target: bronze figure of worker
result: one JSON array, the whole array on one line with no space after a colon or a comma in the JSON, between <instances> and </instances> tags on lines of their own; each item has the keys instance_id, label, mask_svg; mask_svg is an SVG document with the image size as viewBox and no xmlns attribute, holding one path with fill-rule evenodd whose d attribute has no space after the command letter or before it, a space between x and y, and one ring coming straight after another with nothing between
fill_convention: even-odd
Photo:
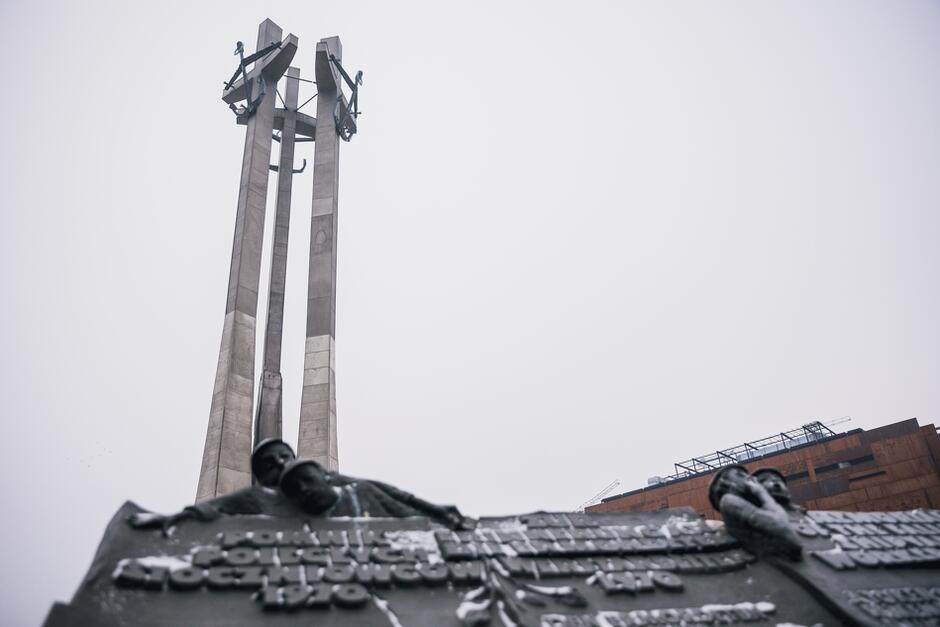
<instances>
[{"instance_id":1,"label":"bronze figure of worker","mask_svg":"<svg viewBox=\"0 0 940 627\"><path fill-rule=\"evenodd\" d=\"M295 454L292 448L279 438L270 438L257 443L251 458L251 466L252 474L256 481L265 487L274 488L278 487L280 476L287 465L295 459Z\"/></svg>"},{"instance_id":2,"label":"bronze figure of worker","mask_svg":"<svg viewBox=\"0 0 940 627\"><path fill-rule=\"evenodd\" d=\"M741 464L732 464L723 467L717 471L713 477L708 489L708 498L713 507L720 512L720 498L726 494L734 494L742 498L752 499L746 487L746 482L751 473Z\"/></svg>"},{"instance_id":3,"label":"bronze figure of worker","mask_svg":"<svg viewBox=\"0 0 940 627\"><path fill-rule=\"evenodd\" d=\"M172 515L164 515L148 512L142 512L132 515L128 521L132 526L140 528L161 527L166 534L173 525L187 519L191 519L206 522L215 520L224 515L248 515L252 514L289 515L296 513L296 506L286 499L277 487L280 474L287 465L295 459L294 451L288 444L279 439L273 438L259 442L252 453L251 464L253 476L257 483L249 487L206 501L189 506Z\"/></svg>"},{"instance_id":4,"label":"bronze figure of worker","mask_svg":"<svg viewBox=\"0 0 940 627\"><path fill-rule=\"evenodd\" d=\"M785 478L782 473L773 468L762 468L755 471L753 475L774 499L778 503L785 509L789 511L806 511L793 502L792 495L787 485Z\"/></svg>"},{"instance_id":5,"label":"bronze figure of worker","mask_svg":"<svg viewBox=\"0 0 940 627\"><path fill-rule=\"evenodd\" d=\"M752 552L758 555L785 556L795 560L802 557L802 546L796 533L790 526L787 512L762 483L741 465L731 465L721 469L715 474L709 487L709 501L720 512L729 532L739 540Z\"/></svg>"},{"instance_id":6,"label":"bronze figure of worker","mask_svg":"<svg viewBox=\"0 0 940 627\"><path fill-rule=\"evenodd\" d=\"M397 518L423 516L454 529L472 529L475 521L462 515L456 507L433 504L389 484L328 472L314 461L296 461L293 449L280 439L272 438L258 443L252 455L251 466L256 485L187 507L172 516L140 511L127 520L132 526L140 528L162 528L165 534L175 524L188 519L206 522L213 521L224 515L247 515L294 516L305 513L319 516L392 517Z\"/></svg>"}]
</instances>

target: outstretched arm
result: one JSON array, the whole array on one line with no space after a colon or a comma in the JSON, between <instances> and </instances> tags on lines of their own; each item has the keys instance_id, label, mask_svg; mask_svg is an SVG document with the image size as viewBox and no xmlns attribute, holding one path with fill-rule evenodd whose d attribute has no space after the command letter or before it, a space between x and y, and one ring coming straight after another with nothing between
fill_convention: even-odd
<instances>
[{"instance_id":1,"label":"outstretched arm","mask_svg":"<svg viewBox=\"0 0 940 627\"><path fill-rule=\"evenodd\" d=\"M406 504L414 509L443 524L453 529L473 529L476 525L474 520L463 515L455 505L440 505L432 503L394 486L383 482L373 481L374 485L393 498Z\"/></svg>"},{"instance_id":2,"label":"outstretched arm","mask_svg":"<svg viewBox=\"0 0 940 627\"><path fill-rule=\"evenodd\" d=\"M140 512L133 514L128 517L127 521L132 527L141 529L160 528L164 536L168 536L170 528L182 520L193 516L190 512L185 509L175 514L169 515L158 514L151 512Z\"/></svg>"},{"instance_id":3,"label":"outstretched arm","mask_svg":"<svg viewBox=\"0 0 940 627\"><path fill-rule=\"evenodd\" d=\"M135 528L161 528L164 535L168 535L171 527L187 519L203 522L210 522L218 519L223 515L256 514L263 513L263 508L255 491L249 488L207 501L188 506L179 512L169 515L165 515L148 512L139 512L128 517L128 523Z\"/></svg>"}]
</instances>

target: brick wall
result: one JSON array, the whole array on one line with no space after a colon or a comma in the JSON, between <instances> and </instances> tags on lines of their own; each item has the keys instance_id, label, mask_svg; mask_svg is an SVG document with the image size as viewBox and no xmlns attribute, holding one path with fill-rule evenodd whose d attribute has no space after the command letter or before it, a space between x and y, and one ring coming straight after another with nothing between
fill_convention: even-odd
<instances>
[{"instance_id":1,"label":"brick wall","mask_svg":"<svg viewBox=\"0 0 940 627\"><path fill-rule=\"evenodd\" d=\"M933 424L919 426L915 418L867 431L857 430L825 441L778 453L744 464L752 471L764 467L776 468L786 476L795 501L811 509L866 511L884 511L920 508L940 509L940 438ZM633 491L587 508L591 512L620 511L649 511L669 507L690 506L710 519L719 517L708 501L707 488L713 473L709 473L674 482Z\"/></svg>"}]
</instances>

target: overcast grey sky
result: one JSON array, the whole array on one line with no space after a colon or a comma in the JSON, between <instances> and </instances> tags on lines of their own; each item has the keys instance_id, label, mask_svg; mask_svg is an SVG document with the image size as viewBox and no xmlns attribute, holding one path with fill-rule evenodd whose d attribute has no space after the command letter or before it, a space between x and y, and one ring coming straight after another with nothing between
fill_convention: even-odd
<instances>
[{"instance_id":1,"label":"overcast grey sky","mask_svg":"<svg viewBox=\"0 0 940 627\"><path fill-rule=\"evenodd\" d=\"M0 45L5 71L0 107L0 235L2 454L4 579L0 601L10 625L38 624L53 600L70 598L110 517L126 498L157 511L174 511L194 498L220 338L244 130L220 100L221 84L235 68L234 41L254 44L257 25L266 15L301 39L295 65L312 78L314 43L322 36L341 35L346 67L365 70L359 135L342 147L337 318L339 450L342 471L385 480L477 515L574 508L615 478L626 491L670 470L673 461L820 419L853 416L842 428L871 427L899 419L940 420L940 118L940 2L873 2L419 3L389 2L5 2L0 5ZM295 181L283 367L287 437L295 442L301 379L311 176L309 170Z\"/></svg>"}]
</instances>

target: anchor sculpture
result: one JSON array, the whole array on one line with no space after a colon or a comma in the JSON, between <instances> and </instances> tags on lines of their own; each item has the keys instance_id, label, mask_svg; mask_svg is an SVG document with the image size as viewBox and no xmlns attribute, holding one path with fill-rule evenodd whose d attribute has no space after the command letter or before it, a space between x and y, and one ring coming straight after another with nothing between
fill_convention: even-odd
<instances>
[{"instance_id":1,"label":"anchor sculpture","mask_svg":"<svg viewBox=\"0 0 940 627\"><path fill-rule=\"evenodd\" d=\"M302 164L299 169L295 168L291 170L292 174L297 174L302 173L305 169L307 164L307 160L302 158ZM276 172L280 172L280 166L272 164L269 167L270 171Z\"/></svg>"},{"instance_id":2,"label":"anchor sculpture","mask_svg":"<svg viewBox=\"0 0 940 627\"><path fill-rule=\"evenodd\" d=\"M288 247L293 176L306 171L306 159L295 165L295 144L316 141L314 156L306 335L298 446L299 458L315 460L329 471L337 471L334 355L336 236L338 181L338 157L340 140L348 141L357 130L358 94L363 72L351 76L342 66L342 47L338 37L323 38L316 44L314 76L302 79L299 67L290 67L299 42L293 34L283 38L281 29L268 19L260 26L255 52L249 55L243 42L236 44L237 69L224 84L222 99L247 129L225 320L222 343L196 501L202 502L248 487L253 482L248 463L252 443L282 437L283 387L281 360ZM277 172L273 229L270 244L264 242L267 183L270 171ZM255 339L259 300L268 301L264 327L260 329L261 373L255 373ZM262 249L270 245L270 270L267 294L259 293ZM316 84L316 93L304 100L298 96L303 83ZM305 106L316 99L316 116L304 112ZM277 159L271 160L272 141L280 144Z\"/></svg>"},{"instance_id":3,"label":"anchor sculpture","mask_svg":"<svg viewBox=\"0 0 940 627\"><path fill-rule=\"evenodd\" d=\"M357 118L361 113L358 108L358 89L362 84L363 71L359 70L356 74L355 80L351 79L335 55L330 54L330 60L340 74L351 91L351 94L347 104L341 90L338 91L334 113L334 120L337 132L344 141L349 142L357 130Z\"/></svg>"},{"instance_id":4,"label":"anchor sculpture","mask_svg":"<svg viewBox=\"0 0 940 627\"><path fill-rule=\"evenodd\" d=\"M232 76L225 84L224 90L227 94L223 98L236 115L253 116L264 97L266 93L267 78L263 69L271 64L264 64L260 72L249 72L248 66L256 63L282 47L282 42L276 41L245 58L244 51L244 45L242 41L237 41L234 54L239 56L239 64ZM267 73L276 82L286 68L277 69L272 67ZM246 100L246 105L240 106L234 104L242 99ZM235 83L240 79L239 90L233 90ZM253 93L255 82L258 86L257 93ZM289 56L294 56L292 51Z\"/></svg>"}]
</instances>

